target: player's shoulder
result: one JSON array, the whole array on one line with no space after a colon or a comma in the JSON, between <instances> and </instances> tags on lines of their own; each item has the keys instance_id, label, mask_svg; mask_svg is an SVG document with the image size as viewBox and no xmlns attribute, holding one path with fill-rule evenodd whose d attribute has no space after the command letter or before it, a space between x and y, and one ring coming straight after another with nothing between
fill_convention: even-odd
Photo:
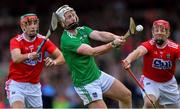
<instances>
[{"instance_id":1,"label":"player's shoulder","mask_svg":"<svg viewBox=\"0 0 180 109\"><path fill-rule=\"evenodd\" d=\"M10 41L16 41L21 42L19 41L23 40L23 35L21 34L17 34L11 38Z\"/></svg>"},{"instance_id":2,"label":"player's shoulder","mask_svg":"<svg viewBox=\"0 0 180 109\"><path fill-rule=\"evenodd\" d=\"M142 42L141 45L145 45L152 46L154 45L154 40L153 39L149 39L149 40Z\"/></svg>"},{"instance_id":3,"label":"player's shoulder","mask_svg":"<svg viewBox=\"0 0 180 109\"><path fill-rule=\"evenodd\" d=\"M42 34L37 34L37 38L44 39L45 39L45 36L41 35Z\"/></svg>"},{"instance_id":4,"label":"player's shoulder","mask_svg":"<svg viewBox=\"0 0 180 109\"><path fill-rule=\"evenodd\" d=\"M169 41L167 43L168 47L176 49L178 49L179 45L173 41L168 39L167 41Z\"/></svg>"},{"instance_id":5,"label":"player's shoulder","mask_svg":"<svg viewBox=\"0 0 180 109\"><path fill-rule=\"evenodd\" d=\"M141 43L141 46L145 48L149 51L152 51L155 44L154 45L154 40L152 39L150 39L146 41Z\"/></svg>"},{"instance_id":6,"label":"player's shoulder","mask_svg":"<svg viewBox=\"0 0 180 109\"><path fill-rule=\"evenodd\" d=\"M85 31L91 29L89 26L81 26L76 28L78 29L76 30L84 30Z\"/></svg>"}]
</instances>

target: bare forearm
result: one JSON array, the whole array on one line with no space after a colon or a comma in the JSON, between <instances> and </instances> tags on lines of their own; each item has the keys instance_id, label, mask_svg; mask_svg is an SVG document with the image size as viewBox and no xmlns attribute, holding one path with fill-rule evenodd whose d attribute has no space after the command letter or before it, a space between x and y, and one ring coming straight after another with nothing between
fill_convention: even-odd
<instances>
[{"instance_id":1,"label":"bare forearm","mask_svg":"<svg viewBox=\"0 0 180 109\"><path fill-rule=\"evenodd\" d=\"M134 61L147 53L147 51L144 47L140 46L131 53L127 56L126 60L130 63Z\"/></svg>"},{"instance_id":2,"label":"bare forearm","mask_svg":"<svg viewBox=\"0 0 180 109\"><path fill-rule=\"evenodd\" d=\"M60 65L65 63L65 62L62 52L57 48L56 48L52 55L54 55L52 56L56 59L52 60L55 62L55 65Z\"/></svg>"},{"instance_id":3,"label":"bare forearm","mask_svg":"<svg viewBox=\"0 0 180 109\"><path fill-rule=\"evenodd\" d=\"M111 49L113 48L111 43L107 43L109 44L106 44L92 48L91 46L86 44L82 44L78 49L77 51L79 54L86 55L95 56L106 53L107 52Z\"/></svg>"},{"instance_id":4,"label":"bare forearm","mask_svg":"<svg viewBox=\"0 0 180 109\"><path fill-rule=\"evenodd\" d=\"M12 59L14 63L19 63L27 59L28 59L28 53L26 54L21 54L12 56Z\"/></svg>"},{"instance_id":5,"label":"bare forearm","mask_svg":"<svg viewBox=\"0 0 180 109\"><path fill-rule=\"evenodd\" d=\"M140 57L140 53L136 52L138 51L133 51L133 52L129 54L126 58L126 61L127 59L129 63L133 62L134 61Z\"/></svg>"},{"instance_id":6,"label":"bare forearm","mask_svg":"<svg viewBox=\"0 0 180 109\"><path fill-rule=\"evenodd\" d=\"M110 43L103 45L93 48L93 52L92 55L95 56L103 54L109 51L113 48L111 43Z\"/></svg>"},{"instance_id":7,"label":"bare forearm","mask_svg":"<svg viewBox=\"0 0 180 109\"><path fill-rule=\"evenodd\" d=\"M18 47L17 49L13 49L11 52L11 57L13 62L15 63L19 63L27 59L37 59L38 57L38 56L37 52L33 52L24 54L22 54L20 49Z\"/></svg>"},{"instance_id":8,"label":"bare forearm","mask_svg":"<svg viewBox=\"0 0 180 109\"><path fill-rule=\"evenodd\" d=\"M115 35L109 32L101 32L100 35L104 37L101 39L103 42L109 42L114 40L115 39Z\"/></svg>"},{"instance_id":9,"label":"bare forearm","mask_svg":"<svg viewBox=\"0 0 180 109\"><path fill-rule=\"evenodd\" d=\"M112 41L118 37L120 37L116 35L109 32L103 31L95 31L97 30L93 31L90 35L90 38L94 40L102 41L103 42L111 42Z\"/></svg>"},{"instance_id":10,"label":"bare forearm","mask_svg":"<svg viewBox=\"0 0 180 109\"><path fill-rule=\"evenodd\" d=\"M57 65L61 65L65 63L65 61L63 57L61 56L60 56L54 60L56 64Z\"/></svg>"},{"instance_id":11,"label":"bare forearm","mask_svg":"<svg viewBox=\"0 0 180 109\"><path fill-rule=\"evenodd\" d=\"M125 40L120 38L116 38L116 39L111 42L110 42L107 44L102 45L100 46L94 47L94 48L87 44L81 44L81 46L77 49L77 53L85 55L90 55L95 56L106 53L107 52L113 48L115 48L124 44L125 42Z\"/></svg>"}]
</instances>

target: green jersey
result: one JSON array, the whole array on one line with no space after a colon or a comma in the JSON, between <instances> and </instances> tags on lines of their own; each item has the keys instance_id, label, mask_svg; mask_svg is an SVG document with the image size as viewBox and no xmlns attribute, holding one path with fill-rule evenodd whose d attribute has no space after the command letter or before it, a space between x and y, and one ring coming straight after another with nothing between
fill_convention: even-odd
<instances>
[{"instance_id":1,"label":"green jersey","mask_svg":"<svg viewBox=\"0 0 180 109\"><path fill-rule=\"evenodd\" d=\"M99 69L96 64L93 56L83 55L77 53L77 49L84 43L85 44L90 44L89 37L90 34L93 30L91 28L84 26L82 27L78 27L76 30L77 34L78 35L74 36L72 34L65 30L64 31L61 37L61 49L64 57L69 68L71 72L71 76L74 84L76 87L85 85L92 82L93 81L99 78L101 73Z\"/></svg>"}]
</instances>

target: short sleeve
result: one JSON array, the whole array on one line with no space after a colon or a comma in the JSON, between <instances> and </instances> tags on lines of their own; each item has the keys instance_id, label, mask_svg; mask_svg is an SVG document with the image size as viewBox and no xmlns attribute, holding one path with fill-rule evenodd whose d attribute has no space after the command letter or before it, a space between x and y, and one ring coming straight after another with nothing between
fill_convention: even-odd
<instances>
[{"instance_id":1,"label":"short sleeve","mask_svg":"<svg viewBox=\"0 0 180 109\"><path fill-rule=\"evenodd\" d=\"M16 48L20 48L20 42L18 41L14 38L10 40L10 51L11 51Z\"/></svg>"},{"instance_id":2,"label":"short sleeve","mask_svg":"<svg viewBox=\"0 0 180 109\"><path fill-rule=\"evenodd\" d=\"M149 41L145 41L147 42L144 42L140 45L146 48L148 52L152 50L152 46Z\"/></svg>"},{"instance_id":3,"label":"short sleeve","mask_svg":"<svg viewBox=\"0 0 180 109\"><path fill-rule=\"evenodd\" d=\"M57 47L56 47L54 43L51 43L53 42L48 39L46 43L46 49L48 53L52 54Z\"/></svg>"},{"instance_id":4,"label":"short sleeve","mask_svg":"<svg viewBox=\"0 0 180 109\"><path fill-rule=\"evenodd\" d=\"M88 36L89 36L92 31L93 31L90 27L84 26L84 28Z\"/></svg>"}]
</instances>

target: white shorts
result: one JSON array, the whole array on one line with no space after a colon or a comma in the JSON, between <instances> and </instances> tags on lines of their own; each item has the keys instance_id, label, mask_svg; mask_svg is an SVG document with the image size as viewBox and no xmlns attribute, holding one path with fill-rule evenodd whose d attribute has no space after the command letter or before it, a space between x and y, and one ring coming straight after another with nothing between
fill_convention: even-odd
<instances>
[{"instance_id":1,"label":"white shorts","mask_svg":"<svg viewBox=\"0 0 180 109\"><path fill-rule=\"evenodd\" d=\"M7 98L9 99L10 106L11 105L16 101L20 101L24 103L26 108L34 108L32 107L42 108L42 96L41 87L40 83L36 84L26 83L19 82L12 80L8 80L7 82L6 80L6 85L5 89L7 94Z\"/></svg>"},{"instance_id":2,"label":"white shorts","mask_svg":"<svg viewBox=\"0 0 180 109\"><path fill-rule=\"evenodd\" d=\"M154 95L159 102L159 104L164 105L169 104L173 104L180 103L180 94L178 88L177 82L174 76L171 80L170 80L167 82L162 83L153 81L153 80L147 78L142 75L141 80L143 82L144 88L147 94L151 94ZM144 93L141 89L141 91L143 95L144 98L145 94Z\"/></svg>"},{"instance_id":3,"label":"white shorts","mask_svg":"<svg viewBox=\"0 0 180 109\"><path fill-rule=\"evenodd\" d=\"M92 82L91 83L81 87L74 87L77 93L83 101L84 105L86 105L93 101L94 101L98 100L103 99L103 93L104 93L109 90L113 83L115 79L115 78L110 75L107 74L101 71L101 76L96 80Z\"/></svg>"}]
</instances>

